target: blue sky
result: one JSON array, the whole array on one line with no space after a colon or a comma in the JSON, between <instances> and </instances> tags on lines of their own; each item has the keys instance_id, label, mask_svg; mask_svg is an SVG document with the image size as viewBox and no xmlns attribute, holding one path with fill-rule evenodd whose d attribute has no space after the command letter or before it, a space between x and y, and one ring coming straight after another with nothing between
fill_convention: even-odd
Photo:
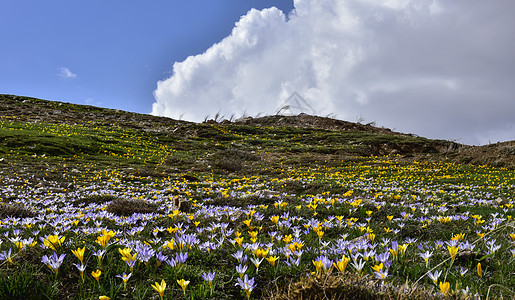
<instances>
[{"instance_id":1,"label":"blue sky","mask_svg":"<svg viewBox=\"0 0 515 300\"><path fill-rule=\"evenodd\" d=\"M256 0L158 0L146 1L94 0L90 1L68 0L0 1L0 92L125 110L193 121L201 121L218 113L226 118L272 114L290 105L286 100L296 92L316 114L351 121L371 122L398 131L436 139L445 139L473 145L515 140L515 84L515 0L300 0L278 1Z\"/></svg>"},{"instance_id":2,"label":"blue sky","mask_svg":"<svg viewBox=\"0 0 515 300\"><path fill-rule=\"evenodd\" d=\"M88 104L150 114L154 100L152 94L158 81L170 76L173 63L202 52L231 33L235 23L252 8L260 9L275 6L287 12L292 10L294 1L242 0L189 0L185 1L165 0L140 1L124 0L92 0L88 1L68 0L0 1L1 16L0 23L0 92L82 104Z\"/></svg>"}]
</instances>

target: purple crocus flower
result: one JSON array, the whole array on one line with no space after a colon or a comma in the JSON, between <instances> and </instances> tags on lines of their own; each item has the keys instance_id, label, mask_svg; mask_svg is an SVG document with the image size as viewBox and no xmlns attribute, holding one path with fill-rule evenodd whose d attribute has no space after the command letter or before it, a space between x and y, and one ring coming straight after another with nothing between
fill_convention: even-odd
<instances>
[{"instance_id":1,"label":"purple crocus flower","mask_svg":"<svg viewBox=\"0 0 515 300\"><path fill-rule=\"evenodd\" d=\"M378 254L375 256L375 260L378 262L380 262L384 264L389 258L390 254L390 252L385 252Z\"/></svg>"},{"instance_id":2,"label":"purple crocus flower","mask_svg":"<svg viewBox=\"0 0 515 300\"><path fill-rule=\"evenodd\" d=\"M236 265L236 270L238 274L239 274L241 278L246 271L248 267L245 265L241 265L241 264L237 266Z\"/></svg>"},{"instance_id":3,"label":"purple crocus flower","mask_svg":"<svg viewBox=\"0 0 515 300\"><path fill-rule=\"evenodd\" d=\"M10 247L8 251L4 251L1 253L0 254L0 261L5 260L6 260L12 263L12 259L11 254L12 250Z\"/></svg>"},{"instance_id":4,"label":"purple crocus flower","mask_svg":"<svg viewBox=\"0 0 515 300\"><path fill-rule=\"evenodd\" d=\"M61 254L59 257L55 251L54 252L50 257L49 257L45 255L42 258L42 262L46 265L56 273L57 273L59 268L63 262L66 255L67 254Z\"/></svg>"},{"instance_id":5,"label":"purple crocus flower","mask_svg":"<svg viewBox=\"0 0 515 300\"><path fill-rule=\"evenodd\" d=\"M323 255L318 257L314 260L319 261L323 262L322 263L323 268L327 270L331 267L333 262L327 257L327 256Z\"/></svg>"},{"instance_id":6,"label":"purple crocus flower","mask_svg":"<svg viewBox=\"0 0 515 300\"><path fill-rule=\"evenodd\" d=\"M392 249L396 251L398 251L399 248L398 245L397 241L393 241L392 244L391 250Z\"/></svg>"},{"instance_id":7,"label":"purple crocus flower","mask_svg":"<svg viewBox=\"0 0 515 300\"><path fill-rule=\"evenodd\" d=\"M155 252L156 251L147 246L143 246L138 249L137 252L138 253L137 258L140 262L145 262L143 263L148 264L149 260L154 256Z\"/></svg>"},{"instance_id":8,"label":"purple crocus flower","mask_svg":"<svg viewBox=\"0 0 515 300\"><path fill-rule=\"evenodd\" d=\"M206 281L207 281L211 289L212 285L212 281L214 280L215 276L216 273L214 273L210 271L208 273L204 273L202 274L202 278Z\"/></svg>"},{"instance_id":9,"label":"purple crocus flower","mask_svg":"<svg viewBox=\"0 0 515 300\"><path fill-rule=\"evenodd\" d=\"M208 241L205 242L199 245L199 248L202 250L209 252L218 248L216 244L212 242Z\"/></svg>"},{"instance_id":10,"label":"purple crocus flower","mask_svg":"<svg viewBox=\"0 0 515 300\"><path fill-rule=\"evenodd\" d=\"M301 258L299 255L295 260L292 256L290 256L287 261L284 262L290 267L295 266L299 266Z\"/></svg>"},{"instance_id":11,"label":"purple crocus flower","mask_svg":"<svg viewBox=\"0 0 515 300\"><path fill-rule=\"evenodd\" d=\"M172 267L175 267L177 264L177 260L176 262L175 258L171 258L171 259L166 260L166 263Z\"/></svg>"},{"instance_id":12,"label":"purple crocus flower","mask_svg":"<svg viewBox=\"0 0 515 300\"><path fill-rule=\"evenodd\" d=\"M126 288L127 282L130 278L132 275L132 273L126 274L124 271L123 274L114 276L120 278L123 280L124 288Z\"/></svg>"},{"instance_id":13,"label":"purple crocus flower","mask_svg":"<svg viewBox=\"0 0 515 300\"><path fill-rule=\"evenodd\" d=\"M251 278L249 279L247 274L246 273L243 279L243 281L241 278L237 278L238 283L237 281L236 285L238 285L243 289L247 296L247 298L249 298L252 291L255 287L256 287L254 278Z\"/></svg>"},{"instance_id":14,"label":"purple crocus flower","mask_svg":"<svg viewBox=\"0 0 515 300\"><path fill-rule=\"evenodd\" d=\"M180 252L175 255L175 258L168 260L168 264L173 267L177 266L180 268L186 261L188 257L188 256L187 252Z\"/></svg>"},{"instance_id":15,"label":"purple crocus flower","mask_svg":"<svg viewBox=\"0 0 515 300\"><path fill-rule=\"evenodd\" d=\"M240 264L242 264L246 262L247 260L247 255L244 255L244 252L240 250L241 251L237 251L237 252L232 254L233 257L237 259Z\"/></svg>"},{"instance_id":16,"label":"purple crocus flower","mask_svg":"<svg viewBox=\"0 0 515 300\"><path fill-rule=\"evenodd\" d=\"M137 260L130 260L126 259L128 260L124 260L127 264L131 270L132 271L134 267Z\"/></svg>"},{"instance_id":17,"label":"purple crocus flower","mask_svg":"<svg viewBox=\"0 0 515 300\"><path fill-rule=\"evenodd\" d=\"M388 271L386 268L385 270L379 269L378 271L374 271L374 274L377 279L379 279L384 280L387 276L388 278Z\"/></svg>"},{"instance_id":18,"label":"purple crocus flower","mask_svg":"<svg viewBox=\"0 0 515 300\"><path fill-rule=\"evenodd\" d=\"M165 256L160 250L160 252L156 254L156 259L158 263L158 265L159 267L162 262L166 262L168 258L169 257Z\"/></svg>"}]
</instances>

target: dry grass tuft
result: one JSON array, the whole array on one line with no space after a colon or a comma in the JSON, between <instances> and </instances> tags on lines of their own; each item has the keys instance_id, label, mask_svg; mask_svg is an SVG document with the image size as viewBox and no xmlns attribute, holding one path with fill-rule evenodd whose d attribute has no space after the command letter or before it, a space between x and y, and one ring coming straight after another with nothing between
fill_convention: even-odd
<instances>
[{"instance_id":1,"label":"dry grass tuft","mask_svg":"<svg viewBox=\"0 0 515 300\"><path fill-rule=\"evenodd\" d=\"M397 299L441 299L441 297L433 292L425 289L411 287L406 284L400 287L396 287L390 284L384 284L379 280L372 279L368 276L359 276L351 273L337 274L326 273L319 275L307 277L303 277L297 282L289 284L287 291L283 289L278 289L270 295L268 299L275 300L292 300L296 299L311 300L342 300L346 299L359 300L380 299L384 300Z\"/></svg>"},{"instance_id":2,"label":"dry grass tuft","mask_svg":"<svg viewBox=\"0 0 515 300\"><path fill-rule=\"evenodd\" d=\"M214 167L218 169L224 170L230 172L234 172L242 170L245 162L250 161L258 161L260 158L253 153L246 151L235 149L228 149L226 150L220 151L214 154L211 160Z\"/></svg>"},{"instance_id":3,"label":"dry grass tuft","mask_svg":"<svg viewBox=\"0 0 515 300\"><path fill-rule=\"evenodd\" d=\"M20 218L33 217L35 216L35 213L27 208L20 204L8 204L0 203L0 217L4 218L5 217L16 217Z\"/></svg>"},{"instance_id":4,"label":"dry grass tuft","mask_svg":"<svg viewBox=\"0 0 515 300\"><path fill-rule=\"evenodd\" d=\"M158 206L143 200L132 200L117 198L110 203L107 207L107 211L116 215L121 216L127 216L131 215L135 213L153 213L157 212Z\"/></svg>"},{"instance_id":5,"label":"dry grass tuft","mask_svg":"<svg viewBox=\"0 0 515 300\"><path fill-rule=\"evenodd\" d=\"M100 194L94 194L82 198L77 200L76 201L77 204L81 204L88 205L93 203L95 204L99 204L101 205L107 203L116 199L116 196L112 195Z\"/></svg>"}]
</instances>

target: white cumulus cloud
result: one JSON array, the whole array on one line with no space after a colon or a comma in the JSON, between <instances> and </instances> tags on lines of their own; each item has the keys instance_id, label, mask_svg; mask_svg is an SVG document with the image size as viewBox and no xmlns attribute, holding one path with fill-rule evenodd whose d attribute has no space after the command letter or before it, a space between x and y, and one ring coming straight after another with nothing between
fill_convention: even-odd
<instances>
[{"instance_id":1,"label":"white cumulus cloud","mask_svg":"<svg viewBox=\"0 0 515 300\"><path fill-rule=\"evenodd\" d=\"M59 76L63 77L64 78L75 78L78 76L72 72L69 68L65 67L61 67L60 69L59 67Z\"/></svg>"},{"instance_id":2,"label":"white cumulus cloud","mask_svg":"<svg viewBox=\"0 0 515 300\"><path fill-rule=\"evenodd\" d=\"M515 139L515 133L507 128L514 128L515 86L512 82L515 77L515 2L508 0L482 1L478 0L294 0L295 9L287 15L278 9L251 10L237 23L229 36L200 54L174 64L172 77L158 82L154 95L153 114L195 121L201 121L207 115L213 116L218 112L225 117L275 113L294 91L302 96L319 115L337 114L338 118L354 121L361 116L380 125L433 138L454 139L464 143L475 144Z\"/></svg>"}]
</instances>

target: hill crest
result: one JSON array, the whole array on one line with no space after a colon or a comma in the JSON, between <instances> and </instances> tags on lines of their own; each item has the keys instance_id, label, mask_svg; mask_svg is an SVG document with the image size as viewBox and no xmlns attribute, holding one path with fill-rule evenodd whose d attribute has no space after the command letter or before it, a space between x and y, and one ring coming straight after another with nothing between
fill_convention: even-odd
<instances>
[{"instance_id":1,"label":"hill crest","mask_svg":"<svg viewBox=\"0 0 515 300\"><path fill-rule=\"evenodd\" d=\"M242 130L241 127L256 128L291 128L310 130L315 135L320 131L344 133L350 139L337 141L337 137L325 132L325 140L314 138L299 140L299 142L315 142L322 147L330 138L332 144L339 143L356 145L361 150L347 153L351 155L400 155L406 158L447 160L453 162L489 165L499 167L515 168L515 141L506 142L482 146L469 146L449 141L428 139L411 134L396 132L386 128L375 127L371 124L356 123L324 117L301 114L294 116L273 115L253 118L249 117L233 121L223 120L209 120L203 123L195 123L150 115L127 112L119 110L44 100L28 97L1 94L0 111L3 117L14 119L21 122L38 123L51 123L77 125L83 125L114 126L131 130L140 130L149 133L201 138L220 138L215 134L205 134L205 126L212 126L233 129L243 134L254 130ZM309 136L309 131L302 133Z\"/></svg>"}]
</instances>

